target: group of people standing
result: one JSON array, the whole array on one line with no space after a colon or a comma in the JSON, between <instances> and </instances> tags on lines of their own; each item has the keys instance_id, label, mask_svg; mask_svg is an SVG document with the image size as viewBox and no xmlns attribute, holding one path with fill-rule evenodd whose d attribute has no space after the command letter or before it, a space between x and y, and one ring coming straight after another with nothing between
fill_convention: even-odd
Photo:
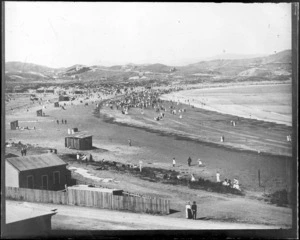
<instances>
[{"instance_id":1,"label":"group of people standing","mask_svg":"<svg viewBox=\"0 0 300 240\"><path fill-rule=\"evenodd\" d=\"M197 206L195 201L194 200L192 206L189 201L186 206L186 217L187 219L191 219L196 220L197 218Z\"/></svg>"},{"instance_id":2,"label":"group of people standing","mask_svg":"<svg viewBox=\"0 0 300 240\"><path fill-rule=\"evenodd\" d=\"M26 156L27 152L27 149L24 147L22 147L21 151L21 155L24 156Z\"/></svg>"}]
</instances>

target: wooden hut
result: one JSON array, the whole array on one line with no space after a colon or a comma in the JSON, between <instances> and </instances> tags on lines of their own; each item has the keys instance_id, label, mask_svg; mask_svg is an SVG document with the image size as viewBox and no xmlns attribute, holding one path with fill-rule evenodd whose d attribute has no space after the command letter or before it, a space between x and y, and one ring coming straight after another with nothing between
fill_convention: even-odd
<instances>
[{"instance_id":1,"label":"wooden hut","mask_svg":"<svg viewBox=\"0 0 300 240\"><path fill-rule=\"evenodd\" d=\"M19 127L18 124L18 120L10 122L11 130L15 130Z\"/></svg>"},{"instance_id":2,"label":"wooden hut","mask_svg":"<svg viewBox=\"0 0 300 240\"><path fill-rule=\"evenodd\" d=\"M59 107L59 102L54 102L54 107Z\"/></svg>"},{"instance_id":3,"label":"wooden hut","mask_svg":"<svg viewBox=\"0 0 300 240\"><path fill-rule=\"evenodd\" d=\"M46 89L45 92L48 93L54 93L54 87L50 87Z\"/></svg>"},{"instance_id":4,"label":"wooden hut","mask_svg":"<svg viewBox=\"0 0 300 240\"><path fill-rule=\"evenodd\" d=\"M39 116L43 116L43 112L42 109L40 109L36 111L38 117Z\"/></svg>"},{"instance_id":5,"label":"wooden hut","mask_svg":"<svg viewBox=\"0 0 300 240\"><path fill-rule=\"evenodd\" d=\"M69 101L70 99L70 97L65 95L60 95L59 97L59 101Z\"/></svg>"},{"instance_id":6,"label":"wooden hut","mask_svg":"<svg viewBox=\"0 0 300 240\"><path fill-rule=\"evenodd\" d=\"M88 150L92 149L92 135L82 134L76 134L78 135L74 135L65 137L65 147L73 149L82 150Z\"/></svg>"},{"instance_id":7,"label":"wooden hut","mask_svg":"<svg viewBox=\"0 0 300 240\"><path fill-rule=\"evenodd\" d=\"M37 90L36 88L36 93L44 93L45 91L45 89L43 88L38 88Z\"/></svg>"},{"instance_id":8,"label":"wooden hut","mask_svg":"<svg viewBox=\"0 0 300 240\"><path fill-rule=\"evenodd\" d=\"M74 94L83 94L83 91L79 89L75 89L77 90L74 90Z\"/></svg>"}]
</instances>

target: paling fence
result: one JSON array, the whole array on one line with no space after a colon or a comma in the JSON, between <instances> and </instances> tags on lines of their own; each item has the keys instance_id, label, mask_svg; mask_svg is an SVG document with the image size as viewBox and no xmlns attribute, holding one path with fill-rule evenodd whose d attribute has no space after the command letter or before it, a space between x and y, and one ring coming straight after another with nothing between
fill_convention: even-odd
<instances>
[{"instance_id":1,"label":"paling fence","mask_svg":"<svg viewBox=\"0 0 300 240\"><path fill-rule=\"evenodd\" d=\"M11 187L6 187L6 198L10 199L23 201L49 203L80 206L93 207L105 209L122 210L126 210L134 212L141 212L152 213L169 214L170 210L170 200L166 199L154 198L147 198L128 196L122 196L112 195L111 193L101 192L86 190L80 190L70 189L66 192L62 192L43 190L32 189Z\"/></svg>"}]
</instances>

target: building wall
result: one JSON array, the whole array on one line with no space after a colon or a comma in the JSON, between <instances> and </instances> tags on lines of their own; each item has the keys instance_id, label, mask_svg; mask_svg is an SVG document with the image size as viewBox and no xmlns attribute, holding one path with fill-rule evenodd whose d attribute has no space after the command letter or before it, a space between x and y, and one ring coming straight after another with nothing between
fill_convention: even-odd
<instances>
[{"instance_id":1,"label":"building wall","mask_svg":"<svg viewBox=\"0 0 300 240\"><path fill-rule=\"evenodd\" d=\"M44 237L48 236L49 233L50 235L51 227L51 218L55 213L51 214L49 214L42 216L27 219L6 224L5 230L5 234L4 235L9 238L24 238L24 236L31 237Z\"/></svg>"},{"instance_id":2,"label":"building wall","mask_svg":"<svg viewBox=\"0 0 300 240\"><path fill-rule=\"evenodd\" d=\"M65 147L72 148L70 149L84 150L88 150L92 149L92 137L82 138L80 138L66 137L65 142Z\"/></svg>"},{"instance_id":3,"label":"building wall","mask_svg":"<svg viewBox=\"0 0 300 240\"><path fill-rule=\"evenodd\" d=\"M19 171L12 166L11 164L6 161L5 162L5 176L6 186L15 187L19 187Z\"/></svg>"},{"instance_id":4,"label":"building wall","mask_svg":"<svg viewBox=\"0 0 300 240\"><path fill-rule=\"evenodd\" d=\"M66 166L57 166L53 167L45 168L41 169L37 169L25 171L20 172L20 188L26 188L28 187L27 182L27 176L33 176L34 182L34 189L43 189L42 184L42 176L44 175L48 176L48 186L47 190L52 190L54 191L61 190L65 189L65 184L69 185L71 177L71 173L67 168L66 170ZM60 174L60 180L59 184L54 184L54 172L59 170Z\"/></svg>"},{"instance_id":5,"label":"building wall","mask_svg":"<svg viewBox=\"0 0 300 240\"><path fill-rule=\"evenodd\" d=\"M80 149L78 150L87 150L92 149L92 137L89 137L85 138L79 139L79 147Z\"/></svg>"}]
</instances>

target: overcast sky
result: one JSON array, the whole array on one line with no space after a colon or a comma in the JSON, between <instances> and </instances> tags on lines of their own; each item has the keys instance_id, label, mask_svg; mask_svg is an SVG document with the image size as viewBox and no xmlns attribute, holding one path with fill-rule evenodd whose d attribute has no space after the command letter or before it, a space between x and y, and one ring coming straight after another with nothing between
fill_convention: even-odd
<instances>
[{"instance_id":1,"label":"overcast sky","mask_svg":"<svg viewBox=\"0 0 300 240\"><path fill-rule=\"evenodd\" d=\"M180 65L197 62L207 57L228 53L241 54L270 54L291 48L291 4L287 3L276 4L272 3L251 4L221 3L146 3L60 2L5 2L5 61L18 61L34 63L54 67L66 67L76 64L91 64L108 65L132 63L140 64L145 63L161 63L171 65Z\"/></svg>"}]
</instances>

